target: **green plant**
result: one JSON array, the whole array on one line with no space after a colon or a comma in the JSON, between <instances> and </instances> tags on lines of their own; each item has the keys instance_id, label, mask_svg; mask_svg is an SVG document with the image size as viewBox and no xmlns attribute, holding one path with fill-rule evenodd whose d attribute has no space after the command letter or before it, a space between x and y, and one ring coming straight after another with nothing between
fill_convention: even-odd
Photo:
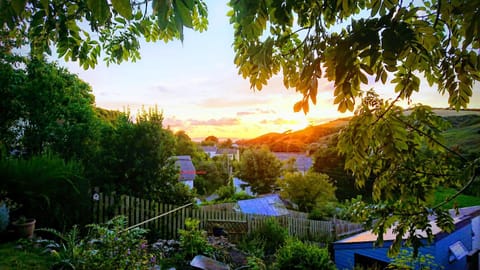
<instances>
[{"instance_id":1,"label":"green plant","mask_svg":"<svg viewBox=\"0 0 480 270\"><path fill-rule=\"evenodd\" d=\"M136 228L126 231L126 218L123 216L118 216L104 224L96 224L86 225L90 232L84 237L80 237L78 227L73 227L68 233L64 234L53 229L40 229L40 231L51 233L56 237L56 244L49 244L45 247L52 249L56 259L55 266L61 269L146 269L154 266L157 262L157 254L150 252L146 241L142 236L147 232L142 229Z\"/></svg>"},{"instance_id":2,"label":"green plant","mask_svg":"<svg viewBox=\"0 0 480 270\"><path fill-rule=\"evenodd\" d=\"M286 228L285 228L274 218L268 218L262 226L251 234L253 237L259 239L263 242L264 246L264 251L265 255L271 255L275 253L277 249L284 244L288 236L288 232Z\"/></svg>"},{"instance_id":3,"label":"green plant","mask_svg":"<svg viewBox=\"0 0 480 270\"><path fill-rule=\"evenodd\" d=\"M213 252L212 248L208 243L206 236L206 232L199 229L199 220L188 218L185 221L185 229L179 229L180 239L180 246L182 250L184 259L190 261L195 255L202 254L208 255Z\"/></svg>"},{"instance_id":4,"label":"green plant","mask_svg":"<svg viewBox=\"0 0 480 270\"><path fill-rule=\"evenodd\" d=\"M62 230L70 227L74 224L84 224L88 223L90 209L89 186L88 181L83 176L83 166L78 162L73 160L68 162L55 155L45 154L38 156L34 156L28 159L6 159L0 160L0 190L8 190L8 197L22 206L12 214L12 220L20 215L37 218L39 227L49 227Z\"/></svg>"},{"instance_id":5,"label":"green plant","mask_svg":"<svg viewBox=\"0 0 480 270\"><path fill-rule=\"evenodd\" d=\"M436 269L443 269L444 267L436 263L435 262L435 257L429 254L420 254L414 258L413 254L412 249L401 249L399 253L396 257L392 259L392 262L388 265L387 269L415 269L419 270Z\"/></svg>"},{"instance_id":6,"label":"green plant","mask_svg":"<svg viewBox=\"0 0 480 270\"><path fill-rule=\"evenodd\" d=\"M102 225L94 224L86 226L91 229L88 234L88 242L86 242L85 266L84 269L131 269L146 268L149 266L153 266L154 256L148 253L146 240L142 237L147 233L144 229L134 228L125 232L127 221L125 216L118 216Z\"/></svg>"},{"instance_id":7,"label":"green plant","mask_svg":"<svg viewBox=\"0 0 480 270\"><path fill-rule=\"evenodd\" d=\"M250 256L248 257L247 258L247 263L248 269L255 270L266 270L267 268L266 264L265 263L261 258L254 256Z\"/></svg>"},{"instance_id":8,"label":"green plant","mask_svg":"<svg viewBox=\"0 0 480 270\"><path fill-rule=\"evenodd\" d=\"M242 239L238 245L238 246L242 251L246 252L251 256L259 258L263 258L265 253L265 242L261 239L252 236L254 234Z\"/></svg>"},{"instance_id":9,"label":"green plant","mask_svg":"<svg viewBox=\"0 0 480 270\"><path fill-rule=\"evenodd\" d=\"M56 269L74 269L78 266L84 263L83 256L84 246L84 242L80 239L79 234L79 230L77 226L73 226L71 230L65 233L56 230L51 228L41 228L36 231L47 233L53 235L57 241L49 241L45 243L45 247L51 250L51 254L55 257L55 262L52 267Z\"/></svg>"},{"instance_id":10,"label":"green plant","mask_svg":"<svg viewBox=\"0 0 480 270\"><path fill-rule=\"evenodd\" d=\"M275 269L283 270L296 269L326 269L324 270L332 269L332 270L336 269L334 263L330 259L327 249L318 247L314 245L301 242L300 240L289 238L283 246L276 252L275 256L276 258Z\"/></svg>"}]
</instances>

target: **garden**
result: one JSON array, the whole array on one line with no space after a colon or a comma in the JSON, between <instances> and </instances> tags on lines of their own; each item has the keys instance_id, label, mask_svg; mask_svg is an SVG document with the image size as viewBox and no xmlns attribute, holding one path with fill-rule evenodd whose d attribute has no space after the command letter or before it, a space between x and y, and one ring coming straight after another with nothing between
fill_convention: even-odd
<instances>
[{"instance_id":1,"label":"garden","mask_svg":"<svg viewBox=\"0 0 480 270\"><path fill-rule=\"evenodd\" d=\"M82 228L75 226L63 233L54 229L46 228L39 228L35 230L35 234L29 238L18 238L12 231L3 232L2 236L9 235L8 242L0 243L0 268L5 269L188 269L291 269L296 266L300 269L335 269L334 264L330 259L327 249L314 244L305 243L299 240L288 236L288 231L274 219L268 220L263 227L246 236L238 243L231 243L223 236L218 237L208 236L206 231L199 229L199 220L188 218L185 222L185 228L179 230L180 239L158 239L152 238L148 230L140 228L126 229L127 219L123 216L118 216L103 224L89 224ZM191 265L202 267L202 258L215 263L217 268L196 268ZM196 260L192 260L198 255L203 255Z\"/></svg>"}]
</instances>

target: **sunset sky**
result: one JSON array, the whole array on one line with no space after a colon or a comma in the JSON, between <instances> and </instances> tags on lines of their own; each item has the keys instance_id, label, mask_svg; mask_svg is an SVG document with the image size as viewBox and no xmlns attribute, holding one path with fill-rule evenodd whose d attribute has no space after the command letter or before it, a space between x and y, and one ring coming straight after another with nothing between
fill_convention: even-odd
<instances>
[{"instance_id":1,"label":"sunset sky","mask_svg":"<svg viewBox=\"0 0 480 270\"><path fill-rule=\"evenodd\" d=\"M226 14L229 9L225 1L206 1L209 11L209 28L206 32L200 33L187 30L183 44L179 41L174 41L167 44L161 43L142 43L141 52L142 59L134 63L128 62L107 67L101 60L95 69L85 71L74 62L59 62L92 86L97 106L108 109L124 110L128 107L133 114L143 106L148 107L157 105L164 115L164 125L175 131L184 129L192 139L202 139L212 134L220 138L230 138L234 139L255 137L269 132L281 132L300 129L311 124L315 125L335 118L348 116L351 114L340 114L333 104L333 85L325 80L319 84L318 102L308 115L293 112L293 104L302 98L293 88L288 90L283 86L281 77L274 77L261 92L251 90L248 81L239 76L233 63L234 55L232 46L233 38L233 28L229 23ZM413 96L413 101L437 107L447 107L447 97L442 97L423 82L421 93ZM480 87L477 83L474 90L474 97L469 104L471 108L480 108ZM392 87L379 85L384 98L394 97Z\"/></svg>"}]
</instances>

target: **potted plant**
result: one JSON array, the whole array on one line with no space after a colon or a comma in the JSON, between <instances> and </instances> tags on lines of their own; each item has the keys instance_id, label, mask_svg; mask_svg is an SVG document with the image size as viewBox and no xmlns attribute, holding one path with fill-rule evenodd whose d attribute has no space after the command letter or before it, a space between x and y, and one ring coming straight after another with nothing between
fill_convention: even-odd
<instances>
[{"instance_id":1,"label":"potted plant","mask_svg":"<svg viewBox=\"0 0 480 270\"><path fill-rule=\"evenodd\" d=\"M11 223L15 229L15 231L20 238L32 238L34 232L36 220L33 218L26 218L23 216Z\"/></svg>"}]
</instances>

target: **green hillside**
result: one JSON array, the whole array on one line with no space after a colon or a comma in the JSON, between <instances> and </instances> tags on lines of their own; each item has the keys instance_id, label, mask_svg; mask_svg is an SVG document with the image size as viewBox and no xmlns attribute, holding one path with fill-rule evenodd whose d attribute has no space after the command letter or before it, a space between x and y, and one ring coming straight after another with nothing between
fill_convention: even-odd
<instances>
[{"instance_id":1,"label":"green hillside","mask_svg":"<svg viewBox=\"0 0 480 270\"><path fill-rule=\"evenodd\" d=\"M466 155L472 155L480 153L480 115L465 115L461 116L451 116L446 118L453 126L444 133L445 138L448 146L453 147L458 147L461 153L463 153Z\"/></svg>"}]
</instances>

